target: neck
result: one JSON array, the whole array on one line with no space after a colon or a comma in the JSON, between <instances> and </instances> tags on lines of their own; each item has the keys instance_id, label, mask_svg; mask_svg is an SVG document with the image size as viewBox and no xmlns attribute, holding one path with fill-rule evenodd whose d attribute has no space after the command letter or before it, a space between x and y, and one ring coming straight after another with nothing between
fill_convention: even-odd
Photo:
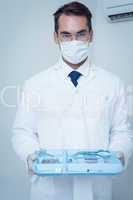
<instances>
[{"instance_id":1,"label":"neck","mask_svg":"<svg viewBox=\"0 0 133 200\"><path fill-rule=\"evenodd\" d=\"M77 64L73 64L69 62L62 57L63 61L71 67L71 68L76 69L80 67L80 66L84 64L88 57L84 60L81 62Z\"/></svg>"}]
</instances>

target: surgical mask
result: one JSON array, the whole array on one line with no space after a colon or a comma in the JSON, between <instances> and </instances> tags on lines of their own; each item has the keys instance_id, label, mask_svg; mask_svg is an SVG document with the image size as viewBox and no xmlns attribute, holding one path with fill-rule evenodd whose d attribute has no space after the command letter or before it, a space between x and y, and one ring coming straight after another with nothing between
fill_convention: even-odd
<instances>
[{"instance_id":1,"label":"surgical mask","mask_svg":"<svg viewBox=\"0 0 133 200\"><path fill-rule=\"evenodd\" d=\"M74 40L73 41L63 42L60 43L61 53L64 59L73 64L77 64L81 62L87 58L88 56L89 47L90 42L88 40L87 42Z\"/></svg>"}]
</instances>

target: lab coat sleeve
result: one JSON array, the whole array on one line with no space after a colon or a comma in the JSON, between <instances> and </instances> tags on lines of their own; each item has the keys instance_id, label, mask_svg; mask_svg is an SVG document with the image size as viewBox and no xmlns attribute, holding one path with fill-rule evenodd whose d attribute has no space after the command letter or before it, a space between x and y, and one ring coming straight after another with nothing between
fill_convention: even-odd
<instances>
[{"instance_id":1,"label":"lab coat sleeve","mask_svg":"<svg viewBox=\"0 0 133 200\"><path fill-rule=\"evenodd\" d=\"M119 81L118 88L116 96L114 106L113 104L112 121L112 125L110 131L110 142L109 149L113 151L119 151L123 152L125 161L125 169L126 169L129 159L130 158L133 151L132 135L133 131L133 130L130 129L130 125L128 121L127 104L127 98L126 91L121 81Z\"/></svg>"},{"instance_id":2,"label":"lab coat sleeve","mask_svg":"<svg viewBox=\"0 0 133 200\"><path fill-rule=\"evenodd\" d=\"M15 120L13 124L13 128L12 130L13 134L12 139L12 145L15 151L21 160L23 160L27 165L27 159L28 155L33 153L37 150L39 150L39 139L37 133L36 126L37 122L37 118L35 110L35 100L37 96L33 91L32 87L31 89L26 81L22 89L20 101L18 104L17 112L16 115Z\"/></svg>"}]
</instances>

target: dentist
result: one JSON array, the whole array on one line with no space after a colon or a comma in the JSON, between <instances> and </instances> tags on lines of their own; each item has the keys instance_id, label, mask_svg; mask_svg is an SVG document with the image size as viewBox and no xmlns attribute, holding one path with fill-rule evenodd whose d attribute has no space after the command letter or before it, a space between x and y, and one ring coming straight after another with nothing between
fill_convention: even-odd
<instances>
[{"instance_id":1,"label":"dentist","mask_svg":"<svg viewBox=\"0 0 133 200\"><path fill-rule=\"evenodd\" d=\"M101 176L82 176L40 177L33 174L32 167L33 162L36 158L35 151L41 148L61 148L70 149L74 148L83 149L101 149L115 151L125 168L127 165L131 156L132 150L131 138L127 118L127 112L125 91L121 80L115 75L93 64L91 58L91 45L93 38L93 33L91 21L92 15L89 9L81 3L77 2L71 2L62 6L54 13L55 31L54 33L55 41L59 46L61 55L57 63L53 66L45 70L26 81L24 85L13 128L12 144L15 151L18 155L25 163L31 182L31 200L112 200L112 186L111 177Z\"/></svg>"}]
</instances>

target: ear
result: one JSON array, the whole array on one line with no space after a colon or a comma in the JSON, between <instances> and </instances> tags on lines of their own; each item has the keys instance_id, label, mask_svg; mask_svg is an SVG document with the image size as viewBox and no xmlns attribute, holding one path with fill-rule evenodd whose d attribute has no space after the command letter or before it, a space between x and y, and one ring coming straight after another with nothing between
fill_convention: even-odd
<instances>
[{"instance_id":1,"label":"ear","mask_svg":"<svg viewBox=\"0 0 133 200\"><path fill-rule=\"evenodd\" d=\"M59 43L58 36L57 32L54 32L54 40L56 44Z\"/></svg>"},{"instance_id":2,"label":"ear","mask_svg":"<svg viewBox=\"0 0 133 200\"><path fill-rule=\"evenodd\" d=\"M89 39L91 43L93 40L93 30L91 30L89 34Z\"/></svg>"}]
</instances>

